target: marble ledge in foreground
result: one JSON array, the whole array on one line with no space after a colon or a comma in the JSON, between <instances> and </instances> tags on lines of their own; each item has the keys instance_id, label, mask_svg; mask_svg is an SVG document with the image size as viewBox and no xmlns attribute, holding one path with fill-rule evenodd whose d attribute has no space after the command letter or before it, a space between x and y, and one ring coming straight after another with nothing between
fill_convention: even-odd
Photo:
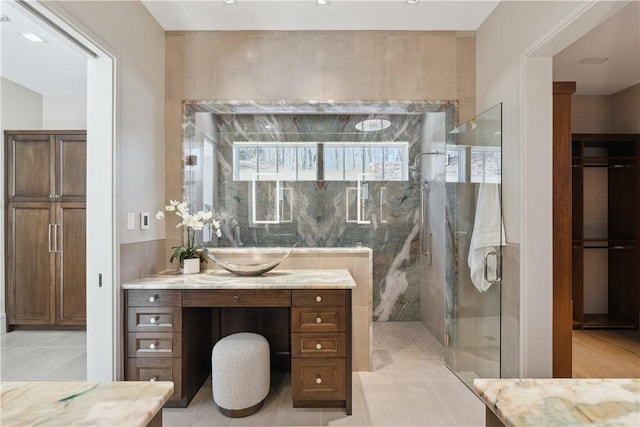
<instances>
[{"instance_id":1,"label":"marble ledge in foreground","mask_svg":"<svg viewBox=\"0 0 640 427\"><path fill-rule=\"evenodd\" d=\"M473 387L485 404L504 425L513 427L550 425L559 426L630 426L637 427L640 423L640 379L474 379Z\"/></svg>"},{"instance_id":2,"label":"marble ledge in foreground","mask_svg":"<svg viewBox=\"0 0 640 427\"><path fill-rule=\"evenodd\" d=\"M2 409L0 419L0 426L118 426L123 427L146 426L162 408L173 392L173 382L111 382L107 383L51 381L0 382L0 401Z\"/></svg>"}]
</instances>

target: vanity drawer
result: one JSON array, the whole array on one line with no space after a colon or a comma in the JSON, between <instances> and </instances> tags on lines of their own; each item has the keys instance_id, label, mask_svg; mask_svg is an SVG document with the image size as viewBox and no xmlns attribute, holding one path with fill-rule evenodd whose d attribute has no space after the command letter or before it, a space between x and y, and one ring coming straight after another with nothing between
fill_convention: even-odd
<instances>
[{"instance_id":1,"label":"vanity drawer","mask_svg":"<svg viewBox=\"0 0 640 427\"><path fill-rule=\"evenodd\" d=\"M292 307L291 312L291 332L341 332L345 331L345 306L341 307Z\"/></svg>"},{"instance_id":2,"label":"vanity drawer","mask_svg":"<svg viewBox=\"0 0 640 427\"><path fill-rule=\"evenodd\" d=\"M299 400L328 400L333 401L346 399L346 363L344 358L292 358L292 396L294 401Z\"/></svg>"},{"instance_id":3,"label":"vanity drawer","mask_svg":"<svg viewBox=\"0 0 640 427\"><path fill-rule=\"evenodd\" d=\"M180 290L161 290L131 289L127 291L127 304L129 307L134 306L181 306L182 295Z\"/></svg>"},{"instance_id":4,"label":"vanity drawer","mask_svg":"<svg viewBox=\"0 0 640 427\"><path fill-rule=\"evenodd\" d=\"M127 315L128 324L127 326L128 332L180 332L182 328L182 311L181 307L129 307Z\"/></svg>"},{"instance_id":5,"label":"vanity drawer","mask_svg":"<svg viewBox=\"0 0 640 427\"><path fill-rule=\"evenodd\" d=\"M177 333L142 332L138 333L129 333L127 345L128 353L128 357L147 357L169 358L182 356L182 333Z\"/></svg>"},{"instance_id":6,"label":"vanity drawer","mask_svg":"<svg viewBox=\"0 0 640 427\"><path fill-rule=\"evenodd\" d=\"M239 289L189 290L183 290L183 307L289 307L291 304L291 291L278 289Z\"/></svg>"},{"instance_id":7,"label":"vanity drawer","mask_svg":"<svg viewBox=\"0 0 640 427\"><path fill-rule=\"evenodd\" d=\"M126 381L172 381L174 384L174 393L168 400L180 400L182 397L182 376L181 372L182 358L128 358L127 364Z\"/></svg>"},{"instance_id":8,"label":"vanity drawer","mask_svg":"<svg viewBox=\"0 0 640 427\"><path fill-rule=\"evenodd\" d=\"M292 290L292 306L307 306L311 307L320 306L345 306L345 290L325 290Z\"/></svg>"},{"instance_id":9,"label":"vanity drawer","mask_svg":"<svg viewBox=\"0 0 640 427\"><path fill-rule=\"evenodd\" d=\"M346 353L346 348L345 333L340 332L336 333L292 333L291 344L292 349L291 352L292 357L345 357Z\"/></svg>"}]
</instances>

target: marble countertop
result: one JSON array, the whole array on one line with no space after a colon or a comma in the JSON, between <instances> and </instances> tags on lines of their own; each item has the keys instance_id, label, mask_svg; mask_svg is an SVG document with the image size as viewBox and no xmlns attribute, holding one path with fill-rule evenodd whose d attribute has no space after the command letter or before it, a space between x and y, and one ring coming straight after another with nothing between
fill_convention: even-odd
<instances>
[{"instance_id":1,"label":"marble countertop","mask_svg":"<svg viewBox=\"0 0 640 427\"><path fill-rule=\"evenodd\" d=\"M355 246L351 247L297 247L293 248L293 254L337 253L371 253L372 249L363 244L360 248ZM207 251L214 253L234 253L269 254L276 253L283 254L292 248L272 247L207 247Z\"/></svg>"},{"instance_id":2,"label":"marble countertop","mask_svg":"<svg viewBox=\"0 0 640 427\"><path fill-rule=\"evenodd\" d=\"M107 383L50 381L0 382L0 401L2 409L0 420L1 426L92 426L146 426L161 409L173 392L173 382L117 382Z\"/></svg>"},{"instance_id":3,"label":"marble countertop","mask_svg":"<svg viewBox=\"0 0 640 427\"><path fill-rule=\"evenodd\" d=\"M636 427L640 425L640 379L475 379L472 386L484 402L506 426L518 427L523 426L631 426Z\"/></svg>"},{"instance_id":4,"label":"marble countertop","mask_svg":"<svg viewBox=\"0 0 640 427\"><path fill-rule=\"evenodd\" d=\"M122 284L122 289L348 289L355 288L356 284L348 270L344 269L338 270L321 269L315 270L281 270L277 269L258 276L238 276L224 270L207 270L197 274L182 274L171 271Z\"/></svg>"}]
</instances>

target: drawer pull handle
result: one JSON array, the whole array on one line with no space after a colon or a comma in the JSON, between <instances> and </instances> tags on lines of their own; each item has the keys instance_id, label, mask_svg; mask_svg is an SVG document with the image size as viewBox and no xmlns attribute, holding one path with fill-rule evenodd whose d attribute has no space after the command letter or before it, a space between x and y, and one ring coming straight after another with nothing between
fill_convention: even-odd
<instances>
[{"instance_id":1,"label":"drawer pull handle","mask_svg":"<svg viewBox=\"0 0 640 427\"><path fill-rule=\"evenodd\" d=\"M316 346L315 346L317 350L321 350L322 348L322 347L321 343L317 343Z\"/></svg>"},{"instance_id":2,"label":"drawer pull handle","mask_svg":"<svg viewBox=\"0 0 640 427\"><path fill-rule=\"evenodd\" d=\"M315 300L317 301L315 302L319 302L318 303L322 301L322 298L319 294L318 296L316 296Z\"/></svg>"},{"instance_id":3,"label":"drawer pull handle","mask_svg":"<svg viewBox=\"0 0 640 427\"><path fill-rule=\"evenodd\" d=\"M151 323L154 324L159 320L159 316L154 316L149 319L150 324Z\"/></svg>"},{"instance_id":4,"label":"drawer pull handle","mask_svg":"<svg viewBox=\"0 0 640 427\"><path fill-rule=\"evenodd\" d=\"M322 319L321 317L317 317L316 319L316 323L318 324L322 323Z\"/></svg>"},{"instance_id":5,"label":"drawer pull handle","mask_svg":"<svg viewBox=\"0 0 640 427\"><path fill-rule=\"evenodd\" d=\"M150 349L154 350L156 348L156 344L155 343L151 343L149 346Z\"/></svg>"},{"instance_id":6,"label":"drawer pull handle","mask_svg":"<svg viewBox=\"0 0 640 427\"><path fill-rule=\"evenodd\" d=\"M152 303L158 300L159 298L159 296L158 295L154 295L150 297L149 298L149 302L153 302Z\"/></svg>"},{"instance_id":7,"label":"drawer pull handle","mask_svg":"<svg viewBox=\"0 0 640 427\"><path fill-rule=\"evenodd\" d=\"M232 299L233 301L233 302L237 303L239 301L239 297L238 295L234 295Z\"/></svg>"},{"instance_id":8,"label":"drawer pull handle","mask_svg":"<svg viewBox=\"0 0 640 427\"><path fill-rule=\"evenodd\" d=\"M320 376L318 376L315 381L317 384L321 384L322 382L322 380Z\"/></svg>"},{"instance_id":9,"label":"drawer pull handle","mask_svg":"<svg viewBox=\"0 0 640 427\"><path fill-rule=\"evenodd\" d=\"M149 379L151 380L148 381L152 382L156 382L157 380L157 376L155 376Z\"/></svg>"}]
</instances>

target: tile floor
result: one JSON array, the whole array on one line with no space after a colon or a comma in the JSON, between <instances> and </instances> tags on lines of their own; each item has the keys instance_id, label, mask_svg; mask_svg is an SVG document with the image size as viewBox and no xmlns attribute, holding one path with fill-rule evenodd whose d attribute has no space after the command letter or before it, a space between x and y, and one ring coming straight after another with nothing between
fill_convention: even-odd
<instances>
[{"instance_id":1,"label":"tile floor","mask_svg":"<svg viewBox=\"0 0 640 427\"><path fill-rule=\"evenodd\" d=\"M258 413L246 418L230 419L220 414L213 403L210 381L206 382L186 409L168 408L163 410L163 422L165 426L419 426L484 426L484 406L478 398L448 370L443 361L442 346L419 322L387 322L374 324L373 372L355 372L353 378L353 416L347 416L340 409L293 409L291 401L290 375L273 375L271 391L264 406ZM1 380L34 379L55 379L80 380L86 377L84 340L84 332L54 332L18 331L2 336L0 356L2 360L0 376Z\"/></svg>"}]
</instances>

